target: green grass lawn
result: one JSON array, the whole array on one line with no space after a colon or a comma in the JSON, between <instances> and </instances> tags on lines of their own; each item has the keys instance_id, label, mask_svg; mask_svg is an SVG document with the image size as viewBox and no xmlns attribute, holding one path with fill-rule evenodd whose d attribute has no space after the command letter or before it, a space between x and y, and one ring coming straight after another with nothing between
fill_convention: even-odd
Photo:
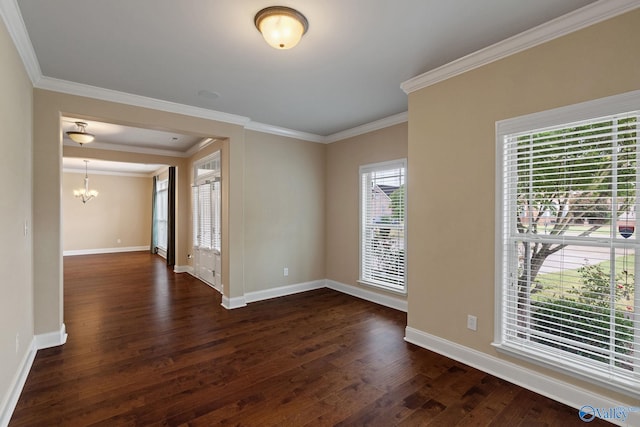
<instances>
[{"instance_id":1,"label":"green grass lawn","mask_svg":"<svg viewBox=\"0 0 640 427\"><path fill-rule=\"evenodd\" d=\"M580 291L583 289L583 279L578 269L568 269L557 272L540 274L536 277L537 289L541 288L543 289L532 294L533 300L540 300L546 298L558 298L562 297L576 300L577 296L575 293L568 292L574 289ZM625 269L632 275L634 271L634 255L627 255L625 264L625 256L616 257L615 262L615 269L617 275ZM618 299L617 303L618 309L625 309L629 306L633 307L634 295L632 292L628 298L622 297ZM599 264L605 272L609 273L611 270L611 261L605 261ZM633 276L630 276L628 280L633 281Z\"/></svg>"}]
</instances>

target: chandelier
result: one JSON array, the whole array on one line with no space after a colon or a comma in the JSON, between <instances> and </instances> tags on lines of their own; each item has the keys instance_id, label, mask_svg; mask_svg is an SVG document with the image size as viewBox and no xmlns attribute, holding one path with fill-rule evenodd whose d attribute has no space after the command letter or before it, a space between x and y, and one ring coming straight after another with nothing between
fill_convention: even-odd
<instances>
[{"instance_id":1,"label":"chandelier","mask_svg":"<svg viewBox=\"0 0 640 427\"><path fill-rule=\"evenodd\" d=\"M98 191L94 190L89 190L89 181L88 174L87 170L88 160L84 160L85 164L85 169L84 188L74 190L74 196L81 199L84 204L93 198L98 196Z\"/></svg>"}]
</instances>

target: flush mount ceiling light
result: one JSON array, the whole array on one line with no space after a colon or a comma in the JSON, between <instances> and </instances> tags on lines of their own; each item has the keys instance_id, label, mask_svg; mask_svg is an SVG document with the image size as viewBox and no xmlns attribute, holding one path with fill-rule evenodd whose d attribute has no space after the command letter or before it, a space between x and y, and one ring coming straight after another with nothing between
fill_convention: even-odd
<instances>
[{"instance_id":1,"label":"flush mount ceiling light","mask_svg":"<svg viewBox=\"0 0 640 427\"><path fill-rule=\"evenodd\" d=\"M87 123L83 122L75 122L78 130L65 132L69 137L69 138L81 145L92 142L95 138L95 135L86 132Z\"/></svg>"},{"instance_id":2,"label":"flush mount ceiling light","mask_svg":"<svg viewBox=\"0 0 640 427\"><path fill-rule=\"evenodd\" d=\"M295 46L308 29L308 22L305 16L296 10L288 7L280 6L272 6L260 10L255 16L254 23L256 27L262 34L268 44L277 49L289 49Z\"/></svg>"}]
</instances>

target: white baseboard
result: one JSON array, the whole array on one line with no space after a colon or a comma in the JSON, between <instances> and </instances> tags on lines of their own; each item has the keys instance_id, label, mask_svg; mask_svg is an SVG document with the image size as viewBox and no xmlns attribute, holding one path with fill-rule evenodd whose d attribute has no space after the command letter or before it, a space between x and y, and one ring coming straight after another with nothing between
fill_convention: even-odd
<instances>
[{"instance_id":1,"label":"white baseboard","mask_svg":"<svg viewBox=\"0 0 640 427\"><path fill-rule=\"evenodd\" d=\"M35 335L35 343L37 350L39 350L62 345L66 343L67 338L66 327L63 322L59 331L42 334Z\"/></svg>"},{"instance_id":2,"label":"white baseboard","mask_svg":"<svg viewBox=\"0 0 640 427\"><path fill-rule=\"evenodd\" d=\"M527 389L577 409L587 405L597 408L619 408L628 406L602 395L591 392L554 378L495 357L407 326L405 330L405 341L435 352ZM624 422L620 419L607 419L607 421L624 426L640 426L640 412L628 412L628 417ZM580 421L577 410L575 420Z\"/></svg>"},{"instance_id":3,"label":"white baseboard","mask_svg":"<svg viewBox=\"0 0 640 427\"><path fill-rule=\"evenodd\" d=\"M91 249L75 250L71 250L63 251L63 256L89 255L94 254L116 253L125 252L146 251L150 251L150 246L135 246L133 247L125 247L103 248Z\"/></svg>"},{"instance_id":4,"label":"white baseboard","mask_svg":"<svg viewBox=\"0 0 640 427\"><path fill-rule=\"evenodd\" d=\"M222 297L222 301L221 305L226 309L234 309L244 307L247 305L244 296L240 297L234 297L230 298L228 297L223 295Z\"/></svg>"},{"instance_id":5,"label":"white baseboard","mask_svg":"<svg viewBox=\"0 0 640 427\"><path fill-rule=\"evenodd\" d=\"M24 357L17 374L13 381L6 401L2 402L2 407L0 407L0 427L4 427L8 426L10 420L34 361L38 350L44 349L64 344L67 339L66 327L63 322L59 331L49 333L41 334L34 336L27 352Z\"/></svg>"},{"instance_id":6,"label":"white baseboard","mask_svg":"<svg viewBox=\"0 0 640 427\"><path fill-rule=\"evenodd\" d=\"M174 272L177 273L188 273L192 275L194 275L193 271L193 267L188 265L178 266L180 265L175 265L174 268Z\"/></svg>"},{"instance_id":7,"label":"white baseboard","mask_svg":"<svg viewBox=\"0 0 640 427\"><path fill-rule=\"evenodd\" d=\"M325 279L284 286L259 291L249 292L240 297L229 298L223 295L222 300L222 306L228 309L232 309L244 307L249 303L285 296L307 291L324 288L324 287L381 305L395 309L400 311L407 312L407 303L406 299L390 295L386 295L355 287L331 280Z\"/></svg>"},{"instance_id":8,"label":"white baseboard","mask_svg":"<svg viewBox=\"0 0 640 427\"><path fill-rule=\"evenodd\" d=\"M406 298L402 298L390 295L387 295L371 291L361 288L326 279L326 287L343 293L394 309L405 312L408 310Z\"/></svg>"},{"instance_id":9,"label":"white baseboard","mask_svg":"<svg viewBox=\"0 0 640 427\"><path fill-rule=\"evenodd\" d=\"M10 386L9 392L0 409L0 427L7 427L14 411L36 356L37 350L35 336L32 340L30 345Z\"/></svg>"},{"instance_id":10,"label":"white baseboard","mask_svg":"<svg viewBox=\"0 0 640 427\"><path fill-rule=\"evenodd\" d=\"M289 285L263 290L245 293L245 299L246 303L255 302L294 294L323 288L326 287L325 280L316 280L297 284Z\"/></svg>"}]
</instances>

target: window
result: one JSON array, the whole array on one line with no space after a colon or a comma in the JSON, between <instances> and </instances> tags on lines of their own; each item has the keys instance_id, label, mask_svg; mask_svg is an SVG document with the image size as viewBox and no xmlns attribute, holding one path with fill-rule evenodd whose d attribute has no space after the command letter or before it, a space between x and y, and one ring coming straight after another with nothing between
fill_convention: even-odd
<instances>
[{"instance_id":1,"label":"window","mask_svg":"<svg viewBox=\"0 0 640 427\"><path fill-rule=\"evenodd\" d=\"M402 293L406 292L406 235L405 231L406 189L406 160L395 161L362 166L360 170L360 283L371 285Z\"/></svg>"},{"instance_id":2,"label":"window","mask_svg":"<svg viewBox=\"0 0 640 427\"><path fill-rule=\"evenodd\" d=\"M640 117L640 91L629 94L497 123L498 163L498 233L496 262L498 310L496 321L496 344L498 348L620 391L640 394L640 357L639 298L635 291L635 278L640 272L640 250L636 221L640 175Z\"/></svg>"},{"instance_id":3,"label":"window","mask_svg":"<svg viewBox=\"0 0 640 427\"><path fill-rule=\"evenodd\" d=\"M206 249L221 250L221 194L220 161L220 153L216 151L213 155L201 160L194 165L194 182L192 198L193 220L193 236L194 246Z\"/></svg>"},{"instance_id":4,"label":"window","mask_svg":"<svg viewBox=\"0 0 640 427\"><path fill-rule=\"evenodd\" d=\"M167 248L167 238L168 216L168 180L164 180L162 181L158 181L156 187L156 194L155 201L157 240L157 245L158 249L165 253Z\"/></svg>"}]
</instances>

